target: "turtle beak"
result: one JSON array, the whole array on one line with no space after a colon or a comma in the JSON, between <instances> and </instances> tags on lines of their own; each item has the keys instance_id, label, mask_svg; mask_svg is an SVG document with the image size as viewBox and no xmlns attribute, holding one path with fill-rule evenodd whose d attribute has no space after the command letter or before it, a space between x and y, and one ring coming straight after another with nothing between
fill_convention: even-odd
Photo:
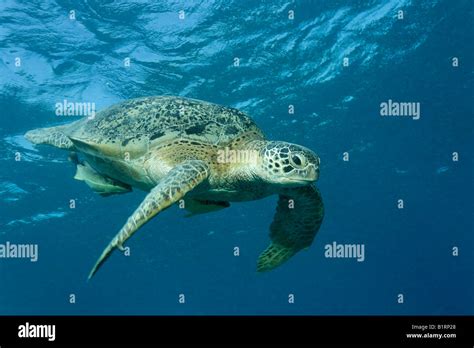
<instances>
[{"instance_id":1,"label":"turtle beak","mask_svg":"<svg viewBox=\"0 0 474 348\"><path fill-rule=\"evenodd\" d=\"M314 181L317 181L319 179L320 171L320 162L321 162L319 157L317 157L317 162L314 166L315 177Z\"/></svg>"},{"instance_id":2,"label":"turtle beak","mask_svg":"<svg viewBox=\"0 0 474 348\"><path fill-rule=\"evenodd\" d=\"M314 182L318 180L319 178L319 165L309 164L305 170L307 172L306 179L307 177L307 181ZM319 158L318 161L319 163Z\"/></svg>"},{"instance_id":3,"label":"turtle beak","mask_svg":"<svg viewBox=\"0 0 474 348\"><path fill-rule=\"evenodd\" d=\"M302 172L306 182L314 182L318 180L319 179L320 171L320 159L316 154L314 160L309 163L304 169Z\"/></svg>"},{"instance_id":4,"label":"turtle beak","mask_svg":"<svg viewBox=\"0 0 474 348\"><path fill-rule=\"evenodd\" d=\"M301 169L297 170L297 177L289 178L286 179L286 182L292 185L300 186L303 185L307 185L314 182L318 180L319 176L319 166L318 166L314 164L309 164L303 169Z\"/></svg>"}]
</instances>

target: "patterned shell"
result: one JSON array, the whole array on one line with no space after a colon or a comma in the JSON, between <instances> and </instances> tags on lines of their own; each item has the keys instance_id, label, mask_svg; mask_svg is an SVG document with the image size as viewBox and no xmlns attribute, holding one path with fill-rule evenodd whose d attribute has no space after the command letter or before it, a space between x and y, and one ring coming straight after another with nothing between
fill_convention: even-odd
<instances>
[{"instance_id":1,"label":"patterned shell","mask_svg":"<svg viewBox=\"0 0 474 348\"><path fill-rule=\"evenodd\" d=\"M256 139L264 136L254 122L245 114L239 110L197 100L170 96L155 96L128 100L112 106L100 112L92 119L85 118L71 124L66 133L81 148L85 146L90 148L97 152L109 155L118 155L124 152L130 152L136 155L144 154L150 149L165 141L180 138L194 139L211 144L223 144L246 132L253 131Z\"/></svg>"}]
</instances>

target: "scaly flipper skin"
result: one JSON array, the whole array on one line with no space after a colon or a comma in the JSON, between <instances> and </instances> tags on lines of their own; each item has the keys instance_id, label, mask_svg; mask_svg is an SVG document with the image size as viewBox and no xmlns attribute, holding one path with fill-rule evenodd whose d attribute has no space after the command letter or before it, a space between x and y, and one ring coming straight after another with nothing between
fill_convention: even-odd
<instances>
[{"instance_id":1,"label":"scaly flipper skin","mask_svg":"<svg viewBox=\"0 0 474 348\"><path fill-rule=\"evenodd\" d=\"M127 222L109 244L103 252L90 273L88 279L91 279L103 263L110 255L115 248L121 249L124 242L143 225L160 212L169 207L185 196L187 192L191 191L208 177L209 171L208 165L204 161L196 160L188 160L170 170L166 177L161 180L155 188L153 188L133 214L129 218Z\"/></svg>"},{"instance_id":2,"label":"scaly flipper skin","mask_svg":"<svg viewBox=\"0 0 474 348\"><path fill-rule=\"evenodd\" d=\"M62 131L70 125L64 125L60 126L46 128L42 128L29 131L25 134L25 138L31 142L35 144L44 144L51 145L58 148L65 149L74 149L74 146L72 142Z\"/></svg>"},{"instance_id":3,"label":"scaly flipper skin","mask_svg":"<svg viewBox=\"0 0 474 348\"><path fill-rule=\"evenodd\" d=\"M324 214L324 207L321 195L314 185L308 185L308 186L284 189L280 194L275 216L270 228L270 236L272 241L269 247L259 256L257 264L257 271L262 272L271 270L285 262L300 250L310 246L321 225Z\"/></svg>"}]
</instances>

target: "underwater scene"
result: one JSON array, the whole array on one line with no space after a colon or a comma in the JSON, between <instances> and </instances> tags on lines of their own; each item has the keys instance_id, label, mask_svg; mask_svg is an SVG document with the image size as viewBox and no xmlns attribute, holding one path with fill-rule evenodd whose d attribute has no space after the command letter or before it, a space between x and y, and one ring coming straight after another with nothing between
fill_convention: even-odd
<instances>
[{"instance_id":1,"label":"underwater scene","mask_svg":"<svg viewBox=\"0 0 474 348\"><path fill-rule=\"evenodd\" d=\"M0 9L0 315L474 315L473 158L474 140L473 75L474 6L472 1L349 0L239 1L49 0L37 1L3 0Z\"/></svg>"}]
</instances>

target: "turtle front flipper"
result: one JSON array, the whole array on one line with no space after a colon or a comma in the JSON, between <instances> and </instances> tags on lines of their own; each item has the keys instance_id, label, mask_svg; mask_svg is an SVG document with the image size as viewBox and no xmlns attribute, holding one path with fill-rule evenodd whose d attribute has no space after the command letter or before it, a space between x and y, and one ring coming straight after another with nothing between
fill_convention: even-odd
<instances>
[{"instance_id":1,"label":"turtle front flipper","mask_svg":"<svg viewBox=\"0 0 474 348\"><path fill-rule=\"evenodd\" d=\"M121 249L124 242L129 238L143 225L160 212L171 206L206 179L209 175L207 163L199 160L188 160L170 170L168 174L153 188L140 205L130 217L126 223L105 249L93 268L89 275L89 280L93 276L115 248Z\"/></svg>"},{"instance_id":2,"label":"turtle front flipper","mask_svg":"<svg viewBox=\"0 0 474 348\"><path fill-rule=\"evenodd\" d=\"M258 272L268 271L277 267L286 261L299 251L310 246L322 222L324 214L324 208L322 198L317 188L312 185L302 187L288 188L281 192L279 199L275 216L270 228L270 235L272 242L264 252L258 257L257 268Z\"/></svg>"}]
</instances>

